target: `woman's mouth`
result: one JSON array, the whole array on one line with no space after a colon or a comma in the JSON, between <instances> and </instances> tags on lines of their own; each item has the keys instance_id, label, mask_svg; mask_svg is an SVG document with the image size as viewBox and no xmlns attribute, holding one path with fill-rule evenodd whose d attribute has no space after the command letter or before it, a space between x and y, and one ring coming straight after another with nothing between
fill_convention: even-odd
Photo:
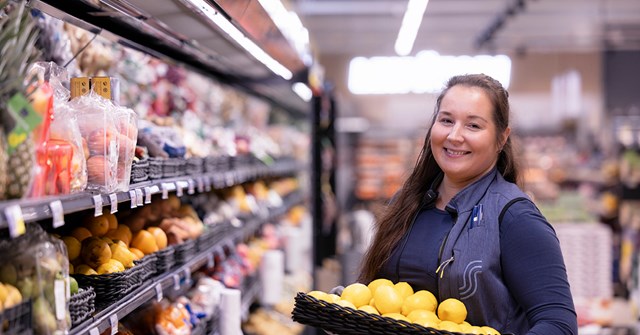
<instances>
[{"instance_id":1,"label":"woman's mouth","mask_svg":"<svg viewBox=\"0 0 640 335\"><path fill-rule=\"evenodd\" d=\"M445 151L447 155L454 156L462 156L467 154L471 152L467 151L461 151L453 150L446 148L445 147Z\"/></svg>"}]
</instances>

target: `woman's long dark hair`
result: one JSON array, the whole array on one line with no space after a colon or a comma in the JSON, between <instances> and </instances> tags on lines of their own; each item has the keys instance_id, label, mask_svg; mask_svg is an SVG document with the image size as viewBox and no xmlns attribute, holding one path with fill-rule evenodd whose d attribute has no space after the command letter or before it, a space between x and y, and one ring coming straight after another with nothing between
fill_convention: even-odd
<instances>
[{"instance_id":1,"label":"woman's long dark hair","mask_svg":"<svg viewBox=\"0 0 640 335\"><path fill-rule=\"evenodd\" d=\"M387 262L394 248L409 228L416 213L419 209L426 193L435 179L442 171L436 162L430 147L431 129L437 117L442 100L450 88L457 85L481 88L491 100L494 107L493 117L496 127L496 143L501 143L504 131L508 128L510 111L508 99L508 93L498 81L484 74L457 75L450 79L437 99L433 117L422 148L413 170L394 199L380 219L375 225L376 230L373 241L364 257L360 272L359 281L363 283L367 283L375 279L383 264ZM506 180L517 184L522 187L520 172L515 157L515 150L511 139L507 138L500 151L496 167Z\"/></svg>"}]
</instances>

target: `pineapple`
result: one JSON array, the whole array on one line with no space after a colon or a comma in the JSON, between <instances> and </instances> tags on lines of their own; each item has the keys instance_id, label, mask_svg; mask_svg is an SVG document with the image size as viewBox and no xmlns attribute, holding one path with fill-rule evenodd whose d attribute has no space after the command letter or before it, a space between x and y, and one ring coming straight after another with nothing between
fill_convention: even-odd
<instances>
[{"instance_id":1,"label":"pineapple","mask_svg":"<svg viewBox=\"0 0 640 335\"><path fill-rule=\"evenodd\" d=\"M35 22L31 17L24 1L0 0L0 122L4 128L1 143L7 143L6 138L17 122L7 111L7 102L14 94L21 93L26 95L26 73L29 67L38 58L39 53L35 46L38 33ZM24 141L17 146L13 152L3 159L7 155L4 146L0 151L0 165L6 160L6 166L0 166L0 198L20 198L27 193L32 177L32 170L34 163L34 142L30 134ZM6 171L6 179L3 175L2 171ZM2 191L6 188L6 193Z\"/></svg>"}]
</instances>

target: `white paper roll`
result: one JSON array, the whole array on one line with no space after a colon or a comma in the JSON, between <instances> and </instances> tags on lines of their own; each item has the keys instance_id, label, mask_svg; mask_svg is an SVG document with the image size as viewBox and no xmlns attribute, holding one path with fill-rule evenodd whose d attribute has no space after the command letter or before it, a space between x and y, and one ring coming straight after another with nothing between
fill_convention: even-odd
<instances>
[{"instance_id":1,"label":"white paper roll","mask_svg":"<svg viewBox=\"0 0 640 335\"><path fill-rule=\"evenodd\" d=\"M265 305L276 305L282 298L284 275L284 253L279 250L270 250L265 253L261 262L260 269L260 279L263 287L260 299L261 303Z\"/></svg>"},{"instance_id":2,"label":"white paper roll","mask_svg":"<svg viewBox=\"0 0 640 335\"><path fill-rule=\"evenodd\" d=\"M237 289L223 289L221 295L220 316L219 325L220 335L242 335L243 333L241 329L241 314L242 312L241 291Z\"/></svg>"}]
</instances>

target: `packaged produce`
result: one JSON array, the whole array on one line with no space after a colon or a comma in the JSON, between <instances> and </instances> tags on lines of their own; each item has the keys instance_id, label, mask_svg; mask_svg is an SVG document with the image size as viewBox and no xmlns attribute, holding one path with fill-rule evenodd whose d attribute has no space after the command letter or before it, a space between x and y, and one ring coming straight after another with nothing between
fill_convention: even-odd
<instances>
[{"instance_id":1,"label":"packaged produce","mask_svg":"<svg viewBox=\"0 0 640 335\"><path fill-rule=\"evenodd\" d=\"M135 152L138 133L137 122L137 115L133 110L125 107L117 106L114 113L117 131L118 150L117 173L117 189L121 191L127 191L129 188L132 164L135 157Z\"/></svg>"}]
</instances>

